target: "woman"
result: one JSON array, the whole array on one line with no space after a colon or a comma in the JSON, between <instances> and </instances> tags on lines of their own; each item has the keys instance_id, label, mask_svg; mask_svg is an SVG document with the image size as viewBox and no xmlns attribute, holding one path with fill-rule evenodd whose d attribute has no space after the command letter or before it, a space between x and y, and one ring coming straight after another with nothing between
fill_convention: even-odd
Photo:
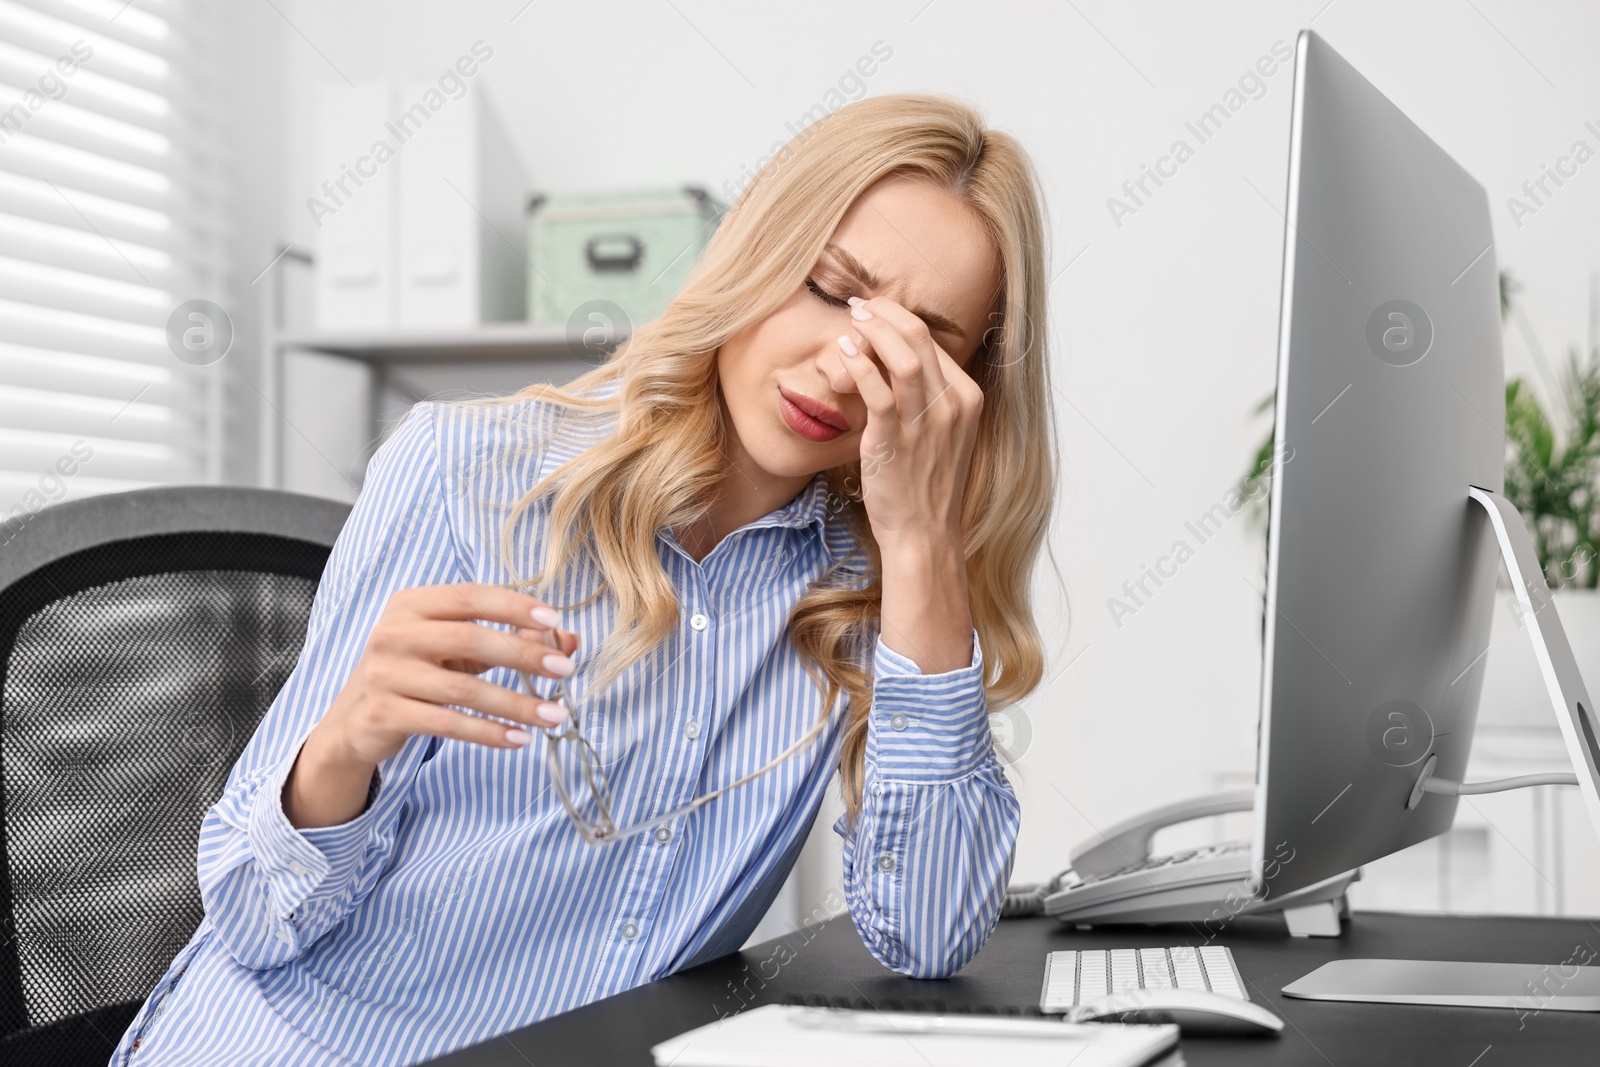
<instances>
[{"instance_id":1,"label":"woman","mask_svg":"<svg viewBox=\"0 0 1600 1067\"><path fill-rule=\"evenodd\" d=\"M1032 170L1019 148L962 104L934 95L895 95L856 101L817 123L759 172L666 312L568 389L534 385L507 399L417 404L378 451L318 588L302 656L202 822L197 869L207 914L124 1035L114 1064L404 1064L426 1059L740 948L787 876L837 769L841 782L845 904L865 946L887 967L906 976L944 977L964 966L994 929L1011 869L1020 808L996 755L986 713L1038 685L1043 655L1029 605L1029 577L1048 524L1055 477L1044 327L1043 225ZM601 814L585 785L580 741L551 742L571 709L598 763L620 840L589 842L582 831ZM733 784L686 815L673 809Z\"/></svg>"}]
</instances>

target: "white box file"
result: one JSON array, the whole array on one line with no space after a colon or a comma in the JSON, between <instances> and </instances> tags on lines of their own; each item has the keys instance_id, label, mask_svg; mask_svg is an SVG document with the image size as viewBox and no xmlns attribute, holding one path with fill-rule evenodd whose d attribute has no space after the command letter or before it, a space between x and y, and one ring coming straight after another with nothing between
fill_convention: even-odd
<instances>
[{"instance_id":1,"label":"white box file","mask_svg":"<svg viewBox=\"0 0 1600 1067\"><path fill-rule=\"evenodd\" d=\"M321 219L317 234L316 324L319 330L463 327L525 318L526 269L524 209L528 189L521 165L480 79L467 80L465 93L457 99L440 93L436 79L406 76L352 91L345 85L330 91L319 114L318 172L337 183L334 192L351 194ZM334 203L326 190L318 190L326 204ZM377 149L380 143L390 150L385 159Z\"/></svg>"},{"instance_id":2,"label":"white box file","mask_svg":"<svg viewBox=\"0 0 1600 1067\"><path fill-rule=\"evenodd\" d=\"M314 317L318 330L386 328L393 324L395 299L394 258L395 162L366 165L376 171L358 184L349 174L370 151L392 115L394 91L388 83L340 85L322 90L316 111L314 163L317 184L306 203L315 222Z\"/></svg>"}]
</instances>

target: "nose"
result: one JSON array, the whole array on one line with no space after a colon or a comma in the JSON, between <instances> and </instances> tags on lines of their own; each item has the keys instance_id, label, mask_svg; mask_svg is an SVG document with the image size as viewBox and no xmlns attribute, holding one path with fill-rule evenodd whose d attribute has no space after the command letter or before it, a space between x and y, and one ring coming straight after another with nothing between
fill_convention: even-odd
<instances>
[{"instance_id":1,"label":"nose","mask_svg":"<svg viewBox=\"0 0 1600 1067\"><path fill-rule=\"evenodd\" d=\"M852 338L863 355L856 357L846 357L840 347L837 338L833 337L829 339L816 363L836 393L858 395L859 391L854 378L845 365L845 358L870 358L859 337Z\"/></svg>"},{"instance_id":2,"label":"nose","mask_svg":"<svg viewBox=\"0 0 1600 1067\"><path fill-rule=\"evenodd\" d=\"M843 363L844 355L834 341L831 351L825 351L817 358L816 363L832 390L837 394L858 392L853 378Z\"/></svg>"}]
</instances>

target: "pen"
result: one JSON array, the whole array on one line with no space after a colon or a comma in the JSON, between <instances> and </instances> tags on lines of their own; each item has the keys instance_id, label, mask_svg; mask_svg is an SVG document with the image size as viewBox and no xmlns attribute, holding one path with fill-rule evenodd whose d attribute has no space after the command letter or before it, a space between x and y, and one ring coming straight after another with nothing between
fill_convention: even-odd
<instances>
[{"instance_id":1,"label":"pen","mask_svg":"<svg viewBox=\"0 0 1600 1067\"><path fill-rule=\"evenodd\" d=\"M807 1008L796 1014L796 1021L809 1027L851 1031L929 1034L942 1033L979 1036L1059 1037L1075 1034L1076 1027L1064 1022L1045 1019L983 1019L935 1014L866 1012L839 1008Z\"/></svg>"}]
</instances>

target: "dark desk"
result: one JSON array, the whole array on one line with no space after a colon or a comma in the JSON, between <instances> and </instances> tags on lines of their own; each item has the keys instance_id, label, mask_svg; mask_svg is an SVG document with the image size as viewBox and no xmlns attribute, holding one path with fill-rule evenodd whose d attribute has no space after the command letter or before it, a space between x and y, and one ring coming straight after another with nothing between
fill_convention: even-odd
<instances>
[{"instance_id":1,"label":"dark desk","mask_svg":"<svg viewBox=\"0 0 1600 1067\"><path fill-rule=\"evenodd\" d=\"M1242 1040L1188 1035L1182 1042L1189 1065L1309 1064L1503 1067L1514 1064L1594 1064L1600 1061L1600 1016L1587 1013L1320 1002L1283 997L1280 988L1330 959L1373 957L1563 963L1583 944L1600 950L1600 921L1495 917L1441 917L1358 911L1340 939L1290 939L1280 919L1243 917L1230 924L1215 941L1231 948L1253 999L1279 1013L1289 1024L1280 1037ZM1197 944L1201 935L1186 925L1113 932L1072 930L1049 918L1004 919L979 955L950 980L909 980L886 970L868 954L846 915L613 996L431 1062L452 1067L556 1067L563 1064L651 1065L651 1045L746 1006L784 1001L791 994L827 993L866 1000L887 1011L912 998L975 1006L1037 1005L1047 950Z\"/></svg>"}]
</instances>

